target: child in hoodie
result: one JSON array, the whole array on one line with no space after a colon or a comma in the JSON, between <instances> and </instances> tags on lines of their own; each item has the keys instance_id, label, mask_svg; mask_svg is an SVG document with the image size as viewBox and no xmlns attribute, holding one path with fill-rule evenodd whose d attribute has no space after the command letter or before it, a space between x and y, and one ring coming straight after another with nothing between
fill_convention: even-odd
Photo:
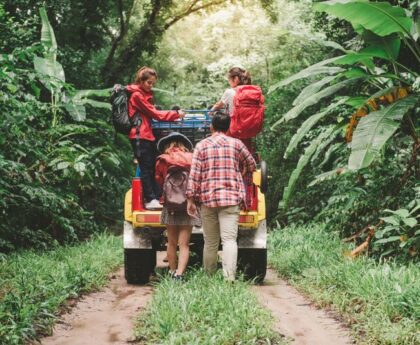
<instances>
[{"instance_id":1,"label":"child in hoodie","mask_svg":"<svg viewBox=\"0 0 420 345\"><path fill-rule=\"evenodd\" d=\"M153 104L153 94L152 89L156 82L158 77L156 71L148 67L142 67L137 71L134 84L126 86L131 95L128 106L129 116L132 117L138 112L141 123L140 128L133 127L129 133L129 137L135 156L139 163L141 174L146 209L158 209L163 207L158 200L160 193L160 188L156 183L154 177L155 164L157 153L156 149L155 138L153 134L151 120L154 119L160 121L174 121L182 118L186 115L182 110L174 111L167 111L157 110ZM140 140L136 140L137 136L139 136Z\"/></svg>"}]
</instances>

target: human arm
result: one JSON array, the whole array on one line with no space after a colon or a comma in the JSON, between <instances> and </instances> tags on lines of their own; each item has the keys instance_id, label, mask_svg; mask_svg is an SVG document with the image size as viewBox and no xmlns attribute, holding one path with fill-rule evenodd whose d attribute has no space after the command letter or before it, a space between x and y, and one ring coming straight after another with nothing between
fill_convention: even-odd
<instances>
[{"instance_id":1,"label":"human arm","mask_svg":"<svg viewBox=\"0 0 420 345\"><path fill-rule=\"evenodd\" d=\"M197 149L200 145L199 143L193 153L192 161L187 187L186 195L188 199L196 199L196 200L200 198L201 190L201 177L202 179L201 170L202 164L199 150Z\"/></svg>"},{"instance_id":2,"label":"human arm","mask_svg":"<svg viewBox=\"0 0 420 345\"><path fill-rule=\"evenodd\" d=\"M187 212L190 217L194 218L198 218L198 211L197 206L193 198L188 198L187 201Z\"/></svg>"},{"instance_id":3,"label":"human arm","mask_svg":"<svg viewBox=\"0 0 420 345\"><path fill-rule=\"evenodd\" d=\"M182 118L185 116L185 112L182 110L177 111L173 110L168 111L162 110L157 110L154 105L149 102L144 100L144 99L140 93L133 93L130 99L130 101L136 110L145 115L158 121L174 121Z\"/></svg>"},{"instance_id":4,"label":"human arm","mask_svg":"<svg viewBox=\"0 0 420 345\"><path fill-rule=\"evenodd\" d=\"M233 99L235 92L233 89L226 89L222 96L220 100L214 104L211 110L218 110L227 108L229 104L230 99Z\"/></svg>"},{"instance_id":5,"label":"human arm","mask_svg":"<svg viewBox=\"0 0 420 345\"><path fill-rule=\"evenodd\" d=\"M238 140L239 148L238 146L239 154L239 165L242 169L242 175L244 175L247 173L251 173L256 170L256 164L254 159L252 155L243 143Z\"/></svg>"}]
</instances>

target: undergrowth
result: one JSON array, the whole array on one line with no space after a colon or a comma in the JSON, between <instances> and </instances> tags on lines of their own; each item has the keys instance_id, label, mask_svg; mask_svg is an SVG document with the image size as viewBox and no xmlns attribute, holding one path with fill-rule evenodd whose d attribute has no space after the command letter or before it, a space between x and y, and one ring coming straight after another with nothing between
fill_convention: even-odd
<instances>
[{"instance_id":1,"label":"undergrowth","mask_svg":"<svg viewBox=\"0 0 420 345\"><path fill-rule=\"evenodd\" d=\"M203 345L210 344L282 344L280 336L272 331L273 320L270 314L258 304L255 296L249 289L249 284L241 281L231 283L224 280L221 274L209 276L202 271L195 271L188 274L186 282L179 282L165 277L157 284L153 298L146 310L142 312L138 320L135 333L138 341L144 344L168 344L172 345L197 344Z\"/></svg>"},{"instance_id":2,"label":"undergrowth","mask_svg":"<svg viewBox=\"0 0 420 345\"><path fill-rule=\"evenodd\" d=\"M42 253L34 251L19 252L9 255L0 256L0 345L20 345L37 338L41 335L49 334L56 318L68 299L74 298L103 286L107 280L107 275L122 263L122 247L120 238L104 234L95 236L92 240L73 247L59 247L54 250Z\"/></svg>"},{"instance_id":3,"label":"undergrowth","mask_svg":"<svg viewBox=\"0 0 420 345\"><path fill-rule=\"evenodd\" d=\"M420 303L420 267L415 261L404 265L391 261L379 261L363 256L356 259L350 259L345 255L349 248L341 243L338 236L325 230L325 226L314 224L306 226L293 226L273 231L269 237L269 262L278 272L314 300L321 306L330 306L339 311L345 320L350 326L359 344L405 344L420 344Z\"/></svg>"}]
</instances>

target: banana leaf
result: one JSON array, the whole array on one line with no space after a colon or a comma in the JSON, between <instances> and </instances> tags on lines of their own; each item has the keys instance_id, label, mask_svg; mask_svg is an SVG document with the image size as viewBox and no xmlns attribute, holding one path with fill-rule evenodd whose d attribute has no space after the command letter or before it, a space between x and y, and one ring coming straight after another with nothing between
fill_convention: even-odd
<instances>
[{"instance_id":1,"label":"banana leaf","mask_svg":"<svg viewBox=\"0 0 420 345\"><path fill-rule=\"evenodd\" d=\"M269 94L273 92L279 88L287 85L297 80L307 78L315 75L324 74L328 74L333 75L338 73L344 71L344 69L337 67L332 67L324 66L331 63L342 57L343 56L339 56L328 59L322 61L310 66L291 76L271 86L268 91Z\"/></svg>"},{"instance_id":2,"label":"banana leaf","mask_svg":"<svg viewBox=\"0 0 420 345\"><path fill-rule=\"evenodd\" d=\"M330 137L325 140L321 143L318 146L314 154L312 155L311 162L313 164L321 153L322 152L323 152L326 147L331 144L331 143L336 137L339 132L343 130L343 129L347 124L343 121L335 126L335 128Z\"/></svg>"},{"instance_id":3,"label":"banana leaf","mask_svg":"<svg viewBox=\"0 0 420 345\"><path fill-rule=\"evenodd\" d=\"M338 106L346 102L349 97L345 97L336 102L332 104L323 111L319 113L313 115L308 118L301 126L293 136L285 152L284 157L285 159L289 157L292 152L309 131L310 131L317 122L328 114Z\"/></svg>"},{"instance_id":4,"label":"banana leaf","mask_svg":"<svg viewBox=\"0 0 420 345\"><path fill-rule=\"evenodd\" d=\"M333 0L314 4L315 11L322 11L339 18L349 21L355 29L365 28L380 36L387 36L393 33L398 33L406 36L410 36L411 29L413 25L413 21L407 15L405 11L402 7L394 6L387 2L372 2L363 0L361 1L339 1Z\"/></svg>"},{"instance_id":5,"label":"banana leaf","mask_svg":"<svg viewBox=\"0 0 420 345\"><path fill-rule=\"evenodd\" d=\"M39 11L42 23L41 34L41 41L43 45L47 48L47 52L43 55L47 59L51 59L55 61L58 47L53 29L49 21L45 8L41 7Z\"/></svg>"},{"instance_id":6,"label":"banana leaf","mask_svg":"<svg viewBox=\"0 0 420 345\"><path fill-rule=\"evenodd\" d=\"M351 84L355 81L362 78L358 77L357 78L353 78L339 82L335 84L331 85L324 89L310 96L304 101L300 104L292 108L277 121L272 125L271 129L273 129L283 122L286 122L297 117L308 107L317 103L322 99L326 97L330 96L335 93L347 86Z\"/></svg>"},{"instance_id":7,"label":"banana leaf","mask_svg":"<svg viewBox=\"0 0 420 345\"><path fill-rule=\"evenodd\" d=\"M294 107L295 106L300 103L313 94L319 91L324 85L328 84L336 78L336 76L328 76L324 78L305 87L292 103Z\"/></svg>"},{"instance_id":8,"label":"banana leaf","mask_svg":"<svg viewBox=\"0 0 420 345\"><path fill-rule=\"evenodd\" d=\"M333 179L339 176L348 172L349 171L345 168L343 167L339 167L330 171L317 175L308 185L308 187L311 187L319 183L324 181Z\"/></svg>"},{"instance_id":9,"label":"banana leaf","mask_svg":"<svg viewBox=\"0 0 420 345\"><path fill-rule=\"evenodd\" d=\"M95 96L93 97L108 98L110 97L111 88L106 88L108 89L100 89L96 90L94 89L78 90L74 96L72 97L76 99L81 99L90 97Z\"/></svg>"},{"instance_id":10,"label":"banana leaf","mask_svg":"<svg viewBox=\"0 0 420 345\"><path fill-rule=\"evenodd\" d=\"M308 163L312 156L316 151L318 146L336 130L336 126L329 126L324 131L320 133L318 137L314 139L306 149L304 153L300 158L296 167L293 171L289 179L287 187L285 187L282 200L279 207L287 207L290 198L295 188L296 183L302 171Z\"/></svg>"},{"instance_id":11,"label":"banana leaf","mask_svg":"<svg viewBox=\"0 0 420 345\"><path fill-rule=\"evenodd\" d=\"M65 81L65 77L64 70L61 64L55 60L51 59L47 59L36 56L34 58L34 67L37 72L41 74L49 76L52 80L40 80L51 92L61 90L62 85Z\"/></svg>"},{"instance_id":12,"label":"banana leaf","mask_svg":"<svg viewBox=\"0 0 420 345\"><path fill-rule=\"evenodd\" d=\"M356 170L367 167L378 157L382 148L388 140L400 126L400 122L404 115L416 105L419 99L418 96L413 95L393 103L387 107L377 111L369 113L366 117L361 118L354 132L351 147L351 152L348 163L349 169Z\"/></svg>"},{"instance_id":13,"label":"banana leaf","mask_svg":"<svg viewBox=\"0 0 420 345\"><path fill-rule=\"evenodd\" d=\"M76 121L84 121L86 118L86 110L84 106L83 105L76 102L71 101L65 104L65 108L73 119Z\"/></svg>"}]
</instances>

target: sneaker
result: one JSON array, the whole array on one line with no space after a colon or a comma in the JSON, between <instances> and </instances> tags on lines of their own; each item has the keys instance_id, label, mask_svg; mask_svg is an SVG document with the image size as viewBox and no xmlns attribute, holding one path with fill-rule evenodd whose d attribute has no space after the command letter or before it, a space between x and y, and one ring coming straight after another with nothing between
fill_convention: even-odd
<instances>
[{"instance_id":1,"label":"sneaker","mask_svg":"<svg viewBox=\"0 0 420 345\"><path fill-rule=\"evenodd\" d=\"M145 208L149 210L158 209L162 209L163 206L161 205L157 199L154 199L149 202L145 203Z\"/></svg>"},{"instance_id":2,"label":"sneaker","mask_svg":"<svg viewBox=\"0 0 420 345\"><path fill-rule=\"evenodd\" d=\"M175 274L172 276L173 280L181 282L184 282L185 281L184 276L185 275L181 275Z\"/></svg>"}]
</instances>

